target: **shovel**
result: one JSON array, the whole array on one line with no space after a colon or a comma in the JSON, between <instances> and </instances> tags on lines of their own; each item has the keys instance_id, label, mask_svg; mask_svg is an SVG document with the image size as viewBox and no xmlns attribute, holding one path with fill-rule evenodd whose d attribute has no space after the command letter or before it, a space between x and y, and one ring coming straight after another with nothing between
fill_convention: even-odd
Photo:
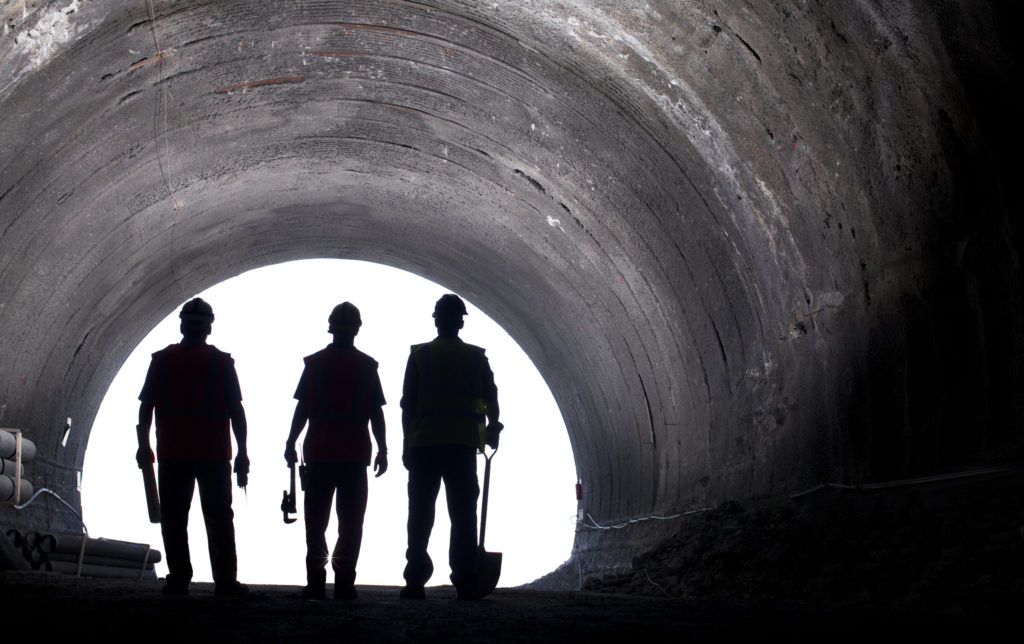
<instances>
[{"instance_id":1,"label":"shovel","mask_svg":"<svg viewBox=\"0 0 1024 644\"><path fill-rule=\"evenodd\" d=\"M484 454L486 463L485 468L483 493L482 498L480 535L475 567L475 574L477 586L476 596L481 598L490 594L496 587L500 576L502 560L502 553L487 552L484 545L486 526L491 460L496 453L496 448L490 455Z\"/></svg>"}]
</instances>

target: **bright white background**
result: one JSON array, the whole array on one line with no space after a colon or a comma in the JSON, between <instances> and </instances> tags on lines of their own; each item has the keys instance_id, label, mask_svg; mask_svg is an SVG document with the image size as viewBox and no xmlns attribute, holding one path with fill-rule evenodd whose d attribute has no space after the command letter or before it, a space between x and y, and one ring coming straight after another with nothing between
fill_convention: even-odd
<instances>
[{"instance_id":1,"label":"bright white background","mask_svg":"<svg viewBox=\"0 0 1024 644\"><path fill-rule=\"evenodd\" d=\"M334 305L349 300L359 308L364 322L355 346L377 360L384 391L390 466L383 478L372 477L356 584L402 585L407 517L406 472L401 463L400 396L409 345L431 340L436 335L431 314L435 302L447 290L410 273L362 261L310 260L256 269L198 294L213 306L216 318L208 342L233 355L240 380L249 429L248 448L252 466L247 495L235 487L234 510L240 581L253 584L305 584L302 491L297 491L298 522L285 526L279 506L289 477L283 453L295 401L292 397L302 369L302 358L328 345L327 318ZM460 338L486 348L495 376L505 431L492 467L486 548L504 555L501 586L516 586L552 571L570 556L575 526L575 467L565 427L551 393L526 355L500 327L467 301L469 312ZM108 391L93 426L83 469L82 495L84 519L91 536L148 543L162 551L159 525L149 525L140 471L135 464L138 397L152 353L180 340L177 310L151 332L127 360ZM449 526L442 488L429 550L436 570L428 585L448 584L447 548ZM195 581L211 581L205 534L197 490L190 515L190 542ZM335 517L326 533L332 549L337 528ZM479 457L479 474L482 488L483 458ZM157 575L167 574L162 561Z\"/></svg>"}]
</instances>

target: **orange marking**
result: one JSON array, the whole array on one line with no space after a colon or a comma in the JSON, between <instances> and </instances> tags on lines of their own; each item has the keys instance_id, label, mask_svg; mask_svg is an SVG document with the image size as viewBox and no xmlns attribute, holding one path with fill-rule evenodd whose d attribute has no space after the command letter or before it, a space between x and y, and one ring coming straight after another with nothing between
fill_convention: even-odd
<instances>
[{"instance_id":1,"label":"orange marking","mask_svg":"<svg viewBox=\"0 0 1024 644\"><path fill-rule=\"evenodd\" d=\"M165 51L161 50L156 55L142 60L130 66L127 71L131 71L139 67L155 62L164 60L167 57L171 55L172 50Z\"/></svg>"},{"instance_id":2,"label":"orange marking","mask_svg":"<svg viewBox=\"0 0 1024 644\"><path fill-rule=\"evenodd\" d=\"M237 90L273 84L283 84L304 82L305 76L296 76L294 77L282 77L249 82L221 88L215 90L215 93L226 93Z\"/></svg>"}]
</instances>

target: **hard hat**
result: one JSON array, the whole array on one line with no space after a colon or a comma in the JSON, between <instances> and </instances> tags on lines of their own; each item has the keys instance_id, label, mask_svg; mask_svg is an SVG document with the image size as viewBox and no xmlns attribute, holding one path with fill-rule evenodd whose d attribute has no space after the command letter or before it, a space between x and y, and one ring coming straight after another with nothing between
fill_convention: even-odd
<instances>
[{"instance_id":1,"label":"hard hat","mask_svg":"<svg viewBox=\"0 0 1024 644\"><path fill-rule=\"evenodd\" d=\"M214 322L214 316L212 308L207 302L197 297L185 303L179 314L179 318L184 321L196 321L210 323Z\"/></svg>"},{"instance_id":2,"label":"hard hat","mask_svg":"<svg viewBox=\"0 0 1024 644\"><path fill-rule=\"evenodd\" d=\"M350 331L357 330L361 325L361 316L358 308L349 302L344 302L333 309L328 319L329 325L329 332L332 333L343 331Z\"/></svg>"},{"instance_id":3,"label":"hard hat","mask_svg":"<svg viewBox=\"0 0 1024 644\"><path fill-rule=\"evenodd\" d=\"M467 310L463 301L457 295L451 294L444 295L436 302L433 314L433 318L452 318L461 317L467 315Z\"/></svg>"}]
</instances>

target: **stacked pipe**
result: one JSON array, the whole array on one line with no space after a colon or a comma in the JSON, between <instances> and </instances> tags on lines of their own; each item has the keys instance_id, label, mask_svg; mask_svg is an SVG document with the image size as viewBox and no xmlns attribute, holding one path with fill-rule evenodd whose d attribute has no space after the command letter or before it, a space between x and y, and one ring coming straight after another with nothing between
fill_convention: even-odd
<instances>
[{"instance_id":1,"label":"stacked pipe","mask_svg":"<svg viewBox=\"0 0 1024 644\"><path fill-rule=\"evenodd\" d=\"M22 533L16 530L7 530L7 536L14 548L20 548L22 556L26 559L34 570L92 577L129 579L157 579L154 564L162 560L160 551L151 549L148 545L100 538L96 539L74 534L50 534L34 532Z\"/></svg>"},{"instance_id":2,"label":"stacked pipe","mask_svg":"<svg viewBox=\"0 0 1024 644\"><path fill-rule=\"evenodd\" d=\"M21 436L20 431L14 429L0 428L0 503L16 504L25 502L32 496L34 489L32 482L24 478L24 464L33 460L36 453L36 447L34 442Z\"/></svg>"}]
</instances>

